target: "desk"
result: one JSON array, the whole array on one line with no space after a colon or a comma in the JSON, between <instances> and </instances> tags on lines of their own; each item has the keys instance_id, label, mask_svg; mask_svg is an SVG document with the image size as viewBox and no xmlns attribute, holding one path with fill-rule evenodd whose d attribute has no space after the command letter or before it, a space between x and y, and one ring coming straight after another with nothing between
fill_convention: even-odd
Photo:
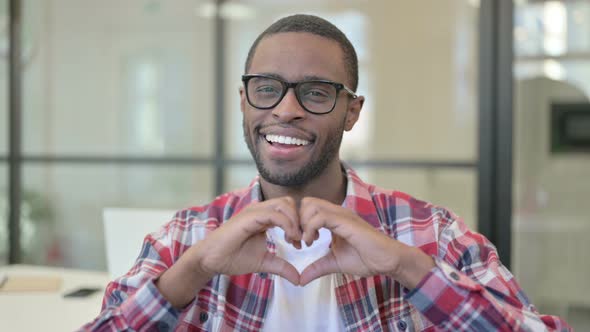
<instances>
[{"instance_id":1,"label":"desk","mask_svg":"<svg viewBox=\"0 0 590 332\"><path fill-rule=\"evenodd\" d=\"M61 287L58 292L0 292L0 314L1 330L6 331L74 331L97 316L100 311L104 289L109 280L108 273L89 271L47 267L19 265L11 265L7 266L0 266L0 273L9 275L33 276L37 275L50 276L59 276L62 280ZM63 298L63 294L80 287L96 287L103 289L85 298Z\"/></svg>"}]
</instances>

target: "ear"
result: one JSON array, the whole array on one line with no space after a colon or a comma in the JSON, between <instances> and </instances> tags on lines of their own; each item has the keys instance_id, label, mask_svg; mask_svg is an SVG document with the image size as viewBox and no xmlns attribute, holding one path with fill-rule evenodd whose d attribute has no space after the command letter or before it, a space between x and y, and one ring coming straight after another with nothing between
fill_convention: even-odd
<instances>
[{"instance_id":1,"label":"ear","mask_svg":"<svg viewBox=\"0 0 590 332\"><path fill-rule=\"evenodd\" d=\"M345 131L350 131L358 120L359 118L360 112L363 106L365 99L363 96L359 96L355 99L352 99L348 104L345 123L345 128L344 126Z\"/></svg>"},{"instance_id":2,"label":"ear","mask_svg":"<svg viewBox=\"0 0 590 332\"><path fill-rule=\"evenodd\" d=\"M243 86L241 86L239 87L240 101L240 109L243 114L245 109L246 103L246 96L245 91Z\"/></svg>"}]
</instances>

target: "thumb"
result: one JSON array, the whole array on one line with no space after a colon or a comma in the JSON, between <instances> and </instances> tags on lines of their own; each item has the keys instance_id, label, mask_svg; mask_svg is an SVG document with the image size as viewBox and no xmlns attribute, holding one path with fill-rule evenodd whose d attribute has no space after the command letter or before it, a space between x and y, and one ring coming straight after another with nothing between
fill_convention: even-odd
<instances>
[{"instance_id":1,"label":"thumb","mask_svg":"<svg viewBox=\"0 0 590 332\"><path fill-rule=\"evenodd\" d=\"M320 277L334 273L340 272L340 269L332 252L330 252L317 260L305 268L301 274L300 279L300 285L303 286Z\"/></svg>"},{"instance_id":2,"label":"thumb","mask_svg":"<svg viewBox=\"0 0 590 332\"><path fill-rule=\"evenodd\" d=\"M286 279L295 285L299 285L299 281L300 277L299 273L295 267L283 259L271 253L267 252L264 257L261 267L261 271L257 272L265 272L275 274L280 276Z\"/></svg>"}]
</instances>

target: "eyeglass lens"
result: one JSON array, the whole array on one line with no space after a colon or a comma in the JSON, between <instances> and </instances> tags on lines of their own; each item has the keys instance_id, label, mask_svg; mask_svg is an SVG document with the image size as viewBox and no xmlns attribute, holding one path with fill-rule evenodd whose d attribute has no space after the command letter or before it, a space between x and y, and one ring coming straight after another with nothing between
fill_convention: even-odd
<instances>
[{"instance_id":1,"label":"eyeglass lens","mask_svg":"<svg viewBox=\"0 0 590 332\"><path fill-rule=\"evenodd\" d=\"M333 108L337 93L336 87L329 83L325 82L317 82L311 81L309 82L301 82L296 86L295 91L299 101L306 110L316 113L324 113L329 112ZM263 108L271 108L277 105L285 94L284 89L286 88L281 81L272 78L262 77L254 77L248 81L247 90L250 102L254 107Z\"/></svg>"}]
</instances>

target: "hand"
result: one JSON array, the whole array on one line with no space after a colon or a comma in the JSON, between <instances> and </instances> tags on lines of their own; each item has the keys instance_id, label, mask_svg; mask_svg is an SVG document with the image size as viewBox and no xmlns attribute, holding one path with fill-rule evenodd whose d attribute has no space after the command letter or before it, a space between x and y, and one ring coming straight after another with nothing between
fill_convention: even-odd
<instances>
[{"instance_id":1,"label":"hand","mask_svg":"<svg viewBox=\"0 0 590 332\"><path fill-rule=\"evenodd\" d=\"M285 233L285 240L300 249L301 231L299 227L299 218L294 200L289 197L282 197L250 205L229 220L190 249L182 257L193 258L198 270L212 277L217 274L236 275L259 272L265 272L279 275L297 285L299 281L299 273L291 264L267 251L265 230L276 226L282 228Z\"/></svg>"},{"instance_id":2,"label":"hand","mask_svg":"<svg viewBox=\"0 0 590 332\"><path fill-rule=\"evenodd\" d=\"M361 276L388 275L397 280L408 288L414 288L434 265L433 259L418 249L406 245L380 232L352 211L324 200L313 198L304 198L301 203L300 212L300 218L303 231L302 239L308 246L319 237L318 229L323 228L329 229L332 234L332 241L329 253L305 268L300 277L300 284L305 285L317 278L333 273L343 273Z\"/></svg>"},{"instance_id":3,"label":"hand","mask_svg":"<svg viewBox=\"0 0 590 332\"><path fill-rule=\"evenodd\" d=\"M265 231L269 228L277 226L284 230L286 241L292 243L296 248L300 248L301 233L295 201L289 197L282 197L259 203L253 203L227 221L221 226L186 251L175 264L163 273L155 282L162 295L176 308L183 308L194 299L195 292L202 288L216 274L236 275L259 272L265 272L279 275L296 285L299 285L299 273L291 264L267 251Z\"/></svg>"}]
</instances>

